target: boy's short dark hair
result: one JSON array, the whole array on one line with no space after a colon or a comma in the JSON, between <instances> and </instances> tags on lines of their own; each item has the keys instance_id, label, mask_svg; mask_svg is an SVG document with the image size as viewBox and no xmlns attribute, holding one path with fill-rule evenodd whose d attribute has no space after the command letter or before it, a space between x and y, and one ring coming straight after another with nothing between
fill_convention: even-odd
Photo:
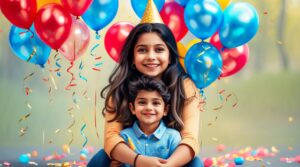
<instances>
[{"instance_id":1,"label":"boy's short dark hair","mask_svg":"<svg viewBox=\"0 0 300 167\"><path fill-rule=\"evenodd\" d=\"M152 79L148 77L144 76L141 76L134 80L130 81L129 82L128 86L129 102L134 102L138 94L141 90L150 91L157 91L161 96L165 104L169 104L170 103L171 95L168 89L165 85L161 80Z\"/></svg>"}]
</instances>

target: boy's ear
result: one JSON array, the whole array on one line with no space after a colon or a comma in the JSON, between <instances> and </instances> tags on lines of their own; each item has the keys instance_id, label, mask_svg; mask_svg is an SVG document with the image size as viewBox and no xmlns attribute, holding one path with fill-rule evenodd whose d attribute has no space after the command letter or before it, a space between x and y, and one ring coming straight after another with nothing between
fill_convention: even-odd
<instances>
[{"instance_id":1,"label":"boy's ear","mask_svg":"<svg viewBox=\"0 0 300 167\"><path fill-rule=\"evenodd\" d=\"M168 115L170 105L169 104L165 106L164 113L164 114L162 115L167 116L167 113Z\"/></svg>"},{"instance_id":2,"label":"boy's ear","mask_svg":"<svg viewBox=\"0 0 300 167\"><path fill-rule=\"evenodd\" d=\"M132 114L135 115L135 111L134 106L132 102L129 103L129 108Z\"/></svg>"}]
</instances>

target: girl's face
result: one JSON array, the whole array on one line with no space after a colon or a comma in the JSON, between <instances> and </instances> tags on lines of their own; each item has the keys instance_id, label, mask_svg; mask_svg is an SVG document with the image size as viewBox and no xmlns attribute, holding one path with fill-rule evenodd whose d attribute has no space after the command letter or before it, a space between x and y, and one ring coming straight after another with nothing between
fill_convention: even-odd
<instances>
[{"instance_id":1,"label":"girl's face","mask_svg":"<svg viewBox=\"0 0 300 167\"><path fill-rule=\"evenodd\" d=\"M135 64L137 70L143 74L149 77L154 78L160 78L162 74L167 68L169 63L170 63L169 54L169 50L167 46L163 40L154 32L150 32L152 33L145 33L140 36L134 48L134 57L133 64Z\"/></svg>"}]
</instances>

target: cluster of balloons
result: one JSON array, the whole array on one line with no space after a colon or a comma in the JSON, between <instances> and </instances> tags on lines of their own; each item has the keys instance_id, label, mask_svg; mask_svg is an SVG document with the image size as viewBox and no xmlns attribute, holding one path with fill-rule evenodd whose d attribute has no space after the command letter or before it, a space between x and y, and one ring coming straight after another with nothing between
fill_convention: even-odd
<instances>
[{"instance_id":1,"label":"cluster of balloons","mask_svg":"<svg viewBox=\"0 0 300 167\"><path fill-rule=\"evenodd\" d=\"M257 32L259 24L259 17L254 7L247 3L241 2L231 3L231 0L189 0L187 3L183 0L175 0L180 5L184 4L184 21L190 32L199 39L191 40L187 47L179 43L178 46L180 63L191 77L194 81L199 89L203 89L220 77L225 77L233 75L242 69L248 61L249 55L249 48L247 44L255 35Z\"/></svg>"},{"instance_id":2,"label":"cluster of balloons","mask_svg":"<svg viewBox=\"0 0 300 167\"><path fill-rule=\"evenodd\" d=\"M254 7L247 3L241 2L231 3L231 0L167 0L154 0L164 23L171 29L178 43L179 57L180 63L195 82L198 88L203 89L220 77L226 77L234 74L241 70L247 62L249 55L249 48L247 44L255 35L258 29L259 23L258 15ZM51 48L60 51L68 61L73 62L80 57L84 53L88 46L90 36L88 27L97 32L110 23L116 15L118 8L118 0L79 0L75 1L67 0L1 0L1 6L7 6L1 9L3 14L13 25L10 32L9 38L9 42L14 53L23 60L43 66L47 60L50 54ZM133 29L134 25L128 22L119 22L112 25L107 31L104 38L104 43L106 51L114 61L119 62L122 48L130 31ZM145 10L148 0L131 0L131 5L137 16L141 18ZM186 47L179 42L189 31L198 38L193 40ZM77 19L80 15L84 21Z\"/></svg>"},{"instance_id":3,"label":"cluster of balloons","mask_svg":"<svg viewBox=\"0 0 300 167\"><path fill-rule=\"evenodd\" d=\"M26 61L43 66L47 60L51 52L51 48L57 50L63 54L65 58L71 62L73 62L81 56L82 56L88 46L90 39L90 35L88 26L97 32L111 22L117 13L118 7L118 0L107 0L103 1L99 0L75 0L77 1L64 0L1 0L1 6L6 6L5 8L1 8L1 10L4 15L13 25L10 30L9 41L11 48L15 55L25 61ZM78 18L82 15L83 21Z\"/></svg>"}]
</instances>

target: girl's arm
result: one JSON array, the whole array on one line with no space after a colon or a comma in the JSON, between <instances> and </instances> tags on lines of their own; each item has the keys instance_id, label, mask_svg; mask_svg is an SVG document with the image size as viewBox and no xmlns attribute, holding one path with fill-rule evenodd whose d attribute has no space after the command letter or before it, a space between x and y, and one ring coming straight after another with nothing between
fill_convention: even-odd
<instances>
[{"instance_id":1,"label":"girl's arm","mask_svg":"<svg viewBox=\"0 0 300 167\"><path fill-rule=\"evenodd\" d=\"M180 132L182 139L180 144L176 149L175 151L168 160L168 165L173 166L183 166L193 159L195 155L197 155L199 151L198 137L199 133L200 121L200 110L199 105L200 99L200 95L194 83L189 79L185 79L184 82L184 89L187 100L186 101L183 108L182 119L184 124L183 128Z\"/></svg>"}]
</instances>

